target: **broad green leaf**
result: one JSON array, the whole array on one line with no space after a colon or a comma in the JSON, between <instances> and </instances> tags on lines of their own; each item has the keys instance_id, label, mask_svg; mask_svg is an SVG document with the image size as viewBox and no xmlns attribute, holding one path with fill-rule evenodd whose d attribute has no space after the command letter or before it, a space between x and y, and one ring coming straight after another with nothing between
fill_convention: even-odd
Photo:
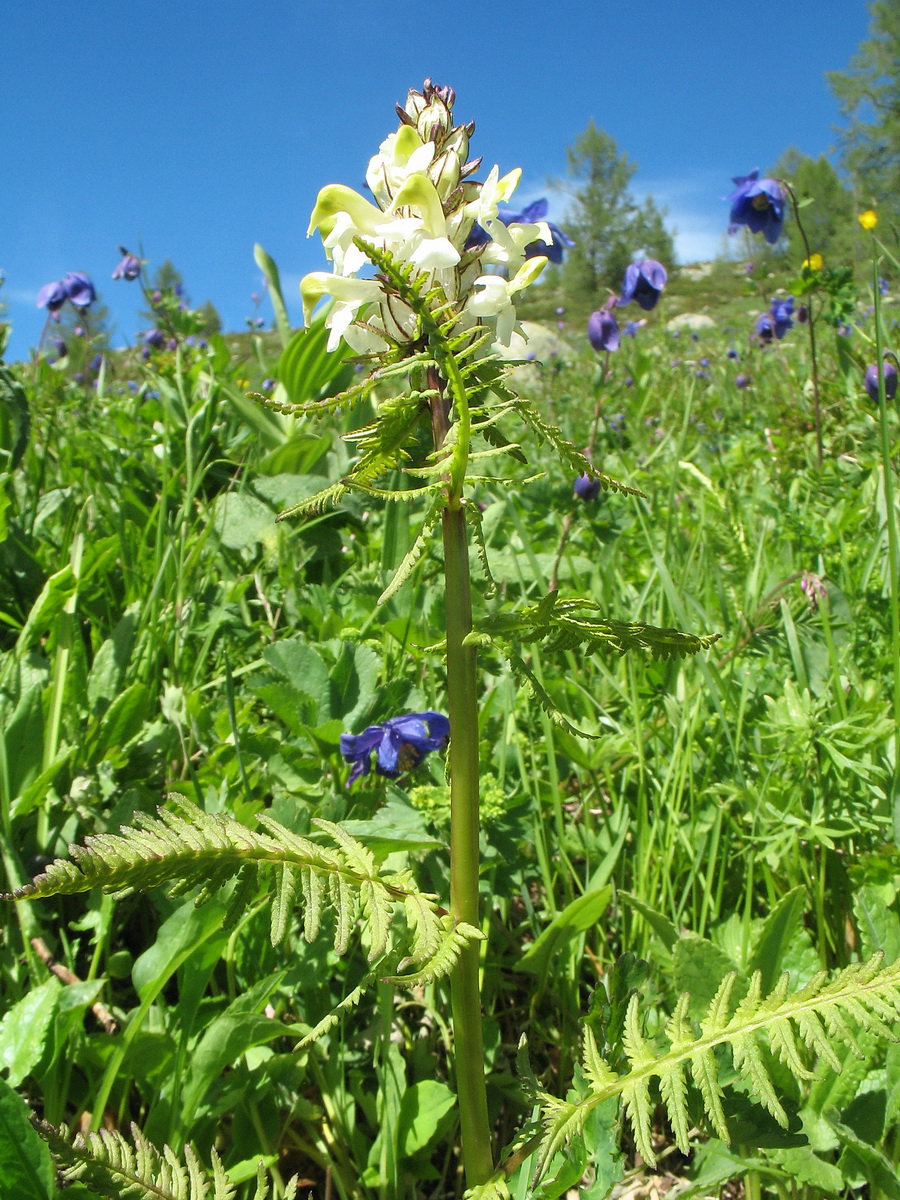
<instances>
[{"instance_id":1,"label":"broad green leaf","mask_svg":"<svg viewBox=\"0 0 900 1200\"><path fill-rule=\"evenodd\" d=\"M868 958L876 949L884 952L886 964L894 963L900 955L900 920L893 908L889 907L878 884L863 884L854 895L853 906L859 929L863 954Z\"/></svg>"},{"instance_id":2,"label":"broad green leaf","mask_svg":"<svg viewBox=\"0 0 900 1200\"><path fill-rule=\"evenodd\" d=\"M445 845L428 832L423 813L400 800L391 798L383 805L372 819L345 820L341 823L344 830L365 844L379 858L397 850L437 849Z\"/></svg>"},{"instance_id":3,"label":"broad green leaf","mask_svg":"<svg viewBox=\"0 0 900 1200\"><path fill-rule=\"evenodd\" d=\"M688 991L691 995L691 1013L698 1016L705 1012L725 975L735 969L735 965L723 950L710 941L692 933L678 939L673 950L672 970L674 986L677 992Z\"/></svg>"},{"instance_id":4,"label":"broad green leaf","mask_svg":"<svg viewBox=\"0 0 900 1200\"><path fill-rule=\"evenodd\" d=\"M832 1114L826 1117L843 1147L837 1166L850 1186L857 1186L865 1181L890 1200L900 1200L900 1179L891 1161L876 1147L865 1142L849 1127Z\"/></svg>"},{"instance_id":5,"label":"broad green leaf","mask_svg":"<svg viewBox=\"0 0 900 1200\"><path fill-rule=\"evenodd\" d=\"M754 942L746 969L747 976L757 969L762 973L762 994L767 994L773 987L781 970L784 954L796 934L802 920L806 898L806 889L801 885L785 894L766 918Z\"/></svg>"},{"instance_id":6,"label":"broad green leaf","mask_svg":"<svg viewBox=\"0 0 900 1200\"><path fill-rule=\"evenodd\" d=\"M157 992L182 964L216 934L224 943L229 935L221 930L225 907L216 901L212 901L198 909L191 901L183 904L163 923L158 932L156 942L135 961L132 973L132 979L136 990L142 999Z\"/></svg>"},{"instance_id":7,"label":"broad green leaf","mask_svg":"<svg viewBox=\"0 0 900 1200\"><path fill-rule=\"evenodd\" d=\"M150 691L144 683L135 682L113 701L98 722L99 727L88 743L88 761L92 765L100 762L108 756L122 750L128 742L137 735L149 714Z\"/></svg>"},{"instance_id":8,"label":"broad green leaf","mask_svg":"<svg viewBox=\"0 0 900 1200\"><path fill-rule=\"evenodd\" d=\"M611 885L606 885L574 900L561 911L523 954L516 965L516 970L541 975L547 971L554 956L574 937L597 924L609 906L612 894Z\"/></svg>"},{"instance_id":9,"label":"broad green leaf","mask_svg":"<svg viewBox=\"0 0 900 1200\"><path fill-rule=\"evenodd\" d=\"M223 545L230 549L241 550L254 546L275 529L275 512L256 497L246 492L228 492L218 497L215 508L214 527Z\"/></svg>"},{"instance_id":10,"label":"broad green leaf","mask_svg":"<svg viewBox=\"0 0 900 1200\"><path fill-rule=\"evenodd\" d=\"M430 1146L440 1130L442 1119L456 1104L456 1096L446 1085L438 1081L425 1079L411 1085L404 1093L400 1105L397 1139L398 1148L401 1158L408 1158Z\"/></svg>"},{"instance_id":11,"label":"broad green leaf","mask_svg":"<svg viewBox=\"0 0 900 1200\"><path fill-rule=\"evenodd\" d=\"M254 247L254 259L264 275L273 307L278 332L283 346L288 344L291 334L290 324L282 292L279 270L275 262L260 244L256 243Z\"/></svg>"},{"instance_id":12,"label":"broad green leaf","mask_svg":"<svg viewBox=\"0 0 900 1200\"><path fill-rule=\"evenodd\" d=\"M326 666L317 652L299 638L287 638L265 649L263 657L277 671L299 692L314 699L315 711L306 723L315 726L323 723L331 718L331 687Z\"/></svg>"},{"instance_id":13,"label":"broad green leaf","mask_svg":"<svg viewBox=\"0 0 900 1200\"><path fill-rule=\"evenodd\" d=\"M8 1010L0 1023L0 1067L7 1072L6 1077L11 1086L16 1087L27 1077L41 1059L48 1033L59 1003L61 986L56 979L49 979L44 983L29 992Z\"/></svg>"},{"instance_id":14,"label":"broad green leaf","mask_svg":"<svg viewBox=\"0 0 900 1200\"><path fill-rule=\"evenodd\" d=\"M6 1200L52 1200L56 1196L55 1173L49 1149L30 1123L25 1105L16 1092L0 1078L0 1195Z\"/></svg>"},{"instance_id":15,"label":"broad green leaf","mask_svg":"<svg viewBox=\"0 0 900 1200\"><path fill-rule=\"evenodd\" d=\"M642 916L653 931L661 940L668 950L673 950L680 937L678 929L673 922L637 896L625 891L619 891L617 895Z\"/></svg>"},{"instance_id":16,"label":"broad green leaf","mask_svg":"<svg viewBox=\"0 0 900 1200\"><path fill-rule=\"evenodd\" d=\"M31 648L35 641L46 633L62 611L66 603L77 591L78 583L70 564L66 565L49 577L33 606L18 636L16 644L16 653L21 655Z\"/></svg>"}]
</instances>

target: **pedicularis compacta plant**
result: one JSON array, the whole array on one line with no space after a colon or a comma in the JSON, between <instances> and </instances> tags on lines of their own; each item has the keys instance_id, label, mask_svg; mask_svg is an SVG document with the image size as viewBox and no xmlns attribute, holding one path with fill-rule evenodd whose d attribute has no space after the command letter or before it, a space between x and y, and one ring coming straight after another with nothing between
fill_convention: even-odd
<instances>
[{"instance_id":1,"label":"pedicularis compacta plant","mask_svg":"<svg viewBox=\"0 0 900 1200\"><path fill-rule=\"evenodd\" d=\"M735 991L735 973L727 974L705 1013L698 1017L687 995L647 1034L634 990L620 1005L616 1031L592 1023L585 1031L580 1069L565 1100L546 1092L530 1072L525 1048L519 1056L523 1097L534 1115L505 1150L494 1143L486 1087L479 967L489 948L482 930L479 890L479 651L501 656L555 719L565 724L529 662L530 648L541 641L548 652L620 653L637 648L667 658L704 650L716 639L605 618L594 601L550 594L529 607L505 606L494 594L477 496L497 464L526 462L520 436L554 448L568 472L630 497L642 493L601 473L529 400L516 394L495 347L508 345L516 324L515 299L544 269L557 232L545 222L508 222L499 215L520 177L491 169L477 182L480 161L467 157L474 126L453 124L454 92L428 82L398 109L400 125L382 144L366 172L374 203L339 183L322 189L309 226L320 233L334 271L311 273L301 285L306 320L320 299L328 297L329 349L348 343L365 368L356 384L334 397L298 406L258 397L281 412L317 418L377 399L370 423L352 432L357 452L346 475L284 516L315 514L350 492L422 509L421 527L381 599L401 588L440 526L443 552L446 628L436 632L436 672L446 671L447 713L384 714L383 722L341 740L353 782L372 768L394 778L447 743L451 799L449 899L422 892L411 869L389 870L339 825L321 820L310 838L291 832L262 811L256 830L223 813L209 814L180 797L116 835L101 834L50 866L19 898L102 888L116 894L166 883L178 895L198 887L197 904L220 892L228 897L227 923L269 897L273 945L282 942L300 909L305 938L317 938L326 913L339 953L358 936L369 960L369 972L345 1000L298 1044L315 1044L377 981L403 989L449 977L452 1013L452 1055L465 1181L474 1196L505 1196L514 1175L519 1196L542 1181L542 1196L553 1197L593 1171L593 1199L606 1194L614 1177L599 1165L621 1101L642 1158L653 1162L652 1119L661 1102L679 1148L688 1153L699 1120L727 1141L729 1133L722 1096L725 1045L744 1088L785 1127L789 1120L770 1070L772 1053L796 1076L807 1077L806 1052L837 1067L836 1044L855 1045L848 1018L880 1034L900 1007L900 968L856 963L829 980L823 971L792 994L764 960L745 988ZM148 1180L168 1170L172 1195L206 1196L206 1185L194 1158L182 1177L139 1136L137 1161L116 1133L68 1144L56 1131L46 1131L66 1171L123 1191L121 1163ZM472 543L483 574L484 616L473 623ZM212 1184L217 1198L231 1193L216 1159Z\"/></svg>"}]
</instances>

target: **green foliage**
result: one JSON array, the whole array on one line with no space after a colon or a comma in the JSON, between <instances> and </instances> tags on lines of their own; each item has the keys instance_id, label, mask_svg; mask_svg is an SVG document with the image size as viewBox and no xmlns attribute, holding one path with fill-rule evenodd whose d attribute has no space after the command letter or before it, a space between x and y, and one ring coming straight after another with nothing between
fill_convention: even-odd
<instances>
[{"instance_id":1,"label":"green foliage","mask_svg":"<svg viewBox=\"0 0 900 1200\"><path fill-rule=\"evenodd\" d=\"M689 1018L690 995L683 993L665 1027L665 1049L649 1042L642 1030L637 994L632 996L626 1016L623 1040L629 1071L618 1076L600 1054L591 1028L585 1030L582 1064L588 1094L582 1099L567 1102L545 1094L543 1101L545 1131L537 1167L538 1176L569 1141L580 1134L592 1109L621 1094L637 1148L647 1163L657 1161L651 1135L654 1104L650 1083L655 1079L678 1147L686 1155L690 1149L689 1131L693 1123L688 1106L689 1076L701 1095L704 1114L717 1135L726 1142L731 1140L723 1102L722 1066L716 1052L719 1046L727 1046L744 1089L787 1130L789 1117L777 1092L769 1057L773 1056L798 1079L816 1078L803 1061L802 1047L836 1071L841 1066L835 1047L841 1045L862 1056L853 1026L895 1041L889 1022L895 1023L900 1015L900 965L882 966L881 954L864 964L851 964L829 981L827 972L819 972L801 989L789 994L789 975L785 972L769 995L762 994L760 971L754 973L745 996L731 1009L736 974L724 977L696 1031Z\"/></svg>"},{"instance_id":2,"label":"green foliage","mask_svg":"<svg viewBox=\"0 0 900 1200\"><path fill-rule=\"evenodd\" d=\"M874 0L869 4L871 36L862 43L845 71L828 72L828 78L842 113L848 122L841 139L842 163L852 178L859 208L877 207L884 217L897 225L899 214L896 198L900 192L900 118L897 107L897 96L900 85L900 9L894 0Z\"/></svg>"},{"instance_id":3,"label":"green foliage","mask_svg":"<svg viewBox=\"0 0 900 1200\"><path fill-rule=\"evenodd\" d=\"M822 155L814 159L791 147L781 155L767 175L789 181L802 207L801 216L811 252L821 254L829 268L852 266L857 256L859 226L856 221L852 193L842 182L831 163ZM785 222L783 234L791 263L798 264L807 257L807 250L792 214Z\"/></svg>"},{"instance_id":4,"label":"green foliage","mask_svg":"<svg viewBox=\"0 0 900 1200\"><path fill-rule=\"evenodd\" d=\"M190 1145L185 1147L182 1162L167 1145L161 1152L151 1145L136 1126L131 1127L133 1146L117 1131L104 1130L95 1133L77 1134L73 1139L64 1125L57 1130L44 1123L40 1128L50 1145L66 1183L84 1182L95 1194L118 1200L233 1200L235 1189L224 1170L216 1150L212 1150L212 1177L203 1168ZM259 1167L254 1200L270 1200L275 1194L266 1186L263 1167ZM289 1200L296 1198L298 1181L295 1176L280 1195Z\"/></svg>"},{"instance_id":5,"label":"green foliage","mask_svg":"<svg viewBox=\"0 0 900 1200\"><path fill-rule=\"evenodd\" d=\"M318 935L324 911L333 917L335 950L344 954L357 919L363 919L369 962L382 958L391 942L393 955L419 967L411 981L427 982L446 973L467 940L482 936L472 927L455 926L438 912L434 897L418 892L408 874L378 875L372 853L336 824L318 820L317 825L335 844L329 848L293 833L264 813L258 817L267 833L254 833L232 817L205 813L183 797L177 797L175 810L160 809L156 819L138 813L138 826L112 834L100 834L71 849L73 861L57 860L30 884L16 893L16 898L73 894L97 887L120 897L133 891L170 883L169 896L181 896L199 886L196 904L206 903L229 882L236 881L223 918L223 928L233 928L248 904L258 902L260 891L271 898L270 936L273 946L285 940L295 905L302 897L304 938L310 942ZM393 938L393 922L398 905L405 914L407 930Z\"/></svg>"}]
</instances>

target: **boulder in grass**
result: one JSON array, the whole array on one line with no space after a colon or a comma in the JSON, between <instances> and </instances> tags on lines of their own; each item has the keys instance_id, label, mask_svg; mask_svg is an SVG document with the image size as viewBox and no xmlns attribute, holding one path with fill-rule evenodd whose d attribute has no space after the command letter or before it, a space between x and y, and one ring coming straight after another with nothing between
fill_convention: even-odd
<instances>
[{"instance_id":1,"label":"boulder in grass","mask_svg":"<svg viewBox=\"0 0 900 1200\"><path fill-rule=\"evenodd\" d=\"M509 347L495 345L492 350L508 360L522 360L535 361L544 365L550 365L555 359L569 364L573 358L572 347L555 333L543 325L536 322L524 321L520 323L525 337L516 332L512 334Z\"/></svg>"},{"instance_id":2,"label":"boulder in grass","mask_svg":"<svg viewBox=\"0 0 900 1200\"><path fill-rule=\"evenodd\" d=\"M669 320L666 325L666 329L670 332L680 331L698 332L716 329L716 323L714 319L705 314L695 313L682 313Z\"/></svg>"}]
</instances>

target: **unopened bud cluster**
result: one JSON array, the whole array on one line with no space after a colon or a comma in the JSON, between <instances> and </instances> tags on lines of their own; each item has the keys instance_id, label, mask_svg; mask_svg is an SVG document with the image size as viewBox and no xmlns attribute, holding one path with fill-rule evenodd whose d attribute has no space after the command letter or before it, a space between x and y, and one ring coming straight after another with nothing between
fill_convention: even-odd
<instances>
[{"instance_id":1,"label":"unopened bud cluster","mask_svg":"<svg viewBox=\"0 0 900 1200\"><path fill-rule=\"evenodd\" d=\"M356 353L378 353L392 344L413 344L420 337L416 315L378 279L358 277L369 262L364 246L387 252L443 289L444 296L458 307L462 329L487 319L495 326L497 340L508 346L516 321L513 295L538 277L548 258L525 251L536 242L552 244L552 233L546 222L505 224L498 215L499 204L506 202L520 179L519 169L501 177L495 166L482 183L471 179L482 161L467 159L474 123L454 126L452 113L456 94L427 80L421 92L411 90L404 106L396 106L401 125L385 139L370 161L365 178L375 204L342 184L331 184L320 191L308 231L319 230L334 273L313 272L300 283L306 322L322 296L335 300L325 320L330 329L329 349L335 349L342 336ZM485 274L487 265L502 269L502 274Z\"/></svg>"}]
</instances>

